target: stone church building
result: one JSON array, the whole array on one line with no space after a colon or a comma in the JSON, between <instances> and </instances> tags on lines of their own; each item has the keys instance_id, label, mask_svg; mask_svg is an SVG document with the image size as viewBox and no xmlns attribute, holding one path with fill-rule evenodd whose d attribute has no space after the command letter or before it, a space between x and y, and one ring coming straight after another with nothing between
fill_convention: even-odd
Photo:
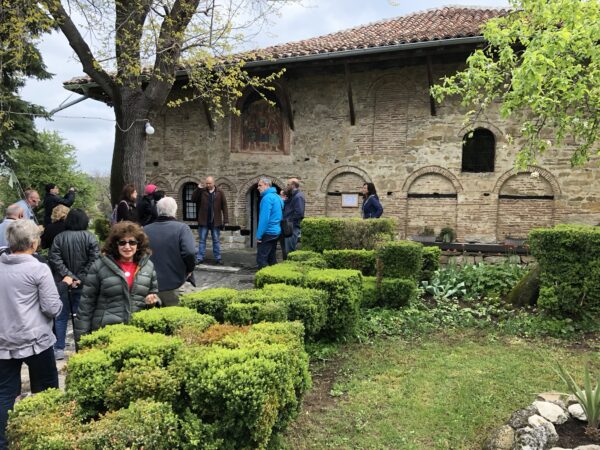
<instances>
[{"instance_id":1,"label":"stone church building","mask_svg":"<svg viewBox=\"0 0 600 450\"><path fill-rule=\"evenodd\" d=\"M190 201L192 191L206 176L213 175L228 199L231 225L238 225L242 231L231 232L229 240L253 246L258 200L257 181L266 175L279 187L284 187L288 177L299 177L307 199L306 216L360 217L360 191L364 182L374 182L384 208L384 216L397 218L401 238L419 234L428 226L438 233L442 227L453 227L459 241L488 243L523 238L532 227L569 223L600 223L600 170L596 161L576 170L568 165L572 148L552 149L537 165L519 173L513 167L520 141L509 143L506 135L519 136L519 124L490 111L476 123L464 127L464 111L455 98L436 104L429 95L430 85L461 68L470 52L485 45L479 29L486 20L508 12L504 9L445 7L382 21L302 41L283 44L263 49L268 58L251 61L246 67L254 73L268 73L285 67L286 71L267 95L274 107L250 89L237 103L241 114L215 122L203 103L188 103L175 109L167 108L152 123L157 132L148 138L147 179L178 199L182 219L194 225L195 207Z\"/></svg>"}]
</instances>

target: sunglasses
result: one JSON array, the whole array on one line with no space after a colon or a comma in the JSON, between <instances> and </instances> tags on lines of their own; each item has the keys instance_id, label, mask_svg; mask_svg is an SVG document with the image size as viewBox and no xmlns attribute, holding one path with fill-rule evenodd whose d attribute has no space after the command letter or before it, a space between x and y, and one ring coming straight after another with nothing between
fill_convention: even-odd
<instances>
[{"instance_id":1,"label":"sunglasses","mask_svg":"<svg viewBox=\"0 0 600 450\"><path fill-rule=\"evenodd\" d=\"M138 241L134 240L120 240L117 242L118 246L124 246L128 244L131 246L136 246L138 245Z\"/></svg>"}]
</instances>

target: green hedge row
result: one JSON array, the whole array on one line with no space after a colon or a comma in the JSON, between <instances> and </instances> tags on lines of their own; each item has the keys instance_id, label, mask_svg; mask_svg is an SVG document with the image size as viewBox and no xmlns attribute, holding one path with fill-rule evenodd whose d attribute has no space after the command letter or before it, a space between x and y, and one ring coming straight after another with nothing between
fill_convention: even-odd
<instances>
[{"instance_id":1,"label":"green hedge row","mask_svg":"<svg viewBox=\"0 0 600 450\"><path fill-rule=\"evenodd\" d=\"M359 271L353 270L317 269L294 262L286 262L264 268L256 273L255 284L258 288L271 284L285 284L299 286L321 290L326 292L326 321L320 334L322 337L337 338L352 333L356 324L362 298L362 277Z\"/></svg>"},{"instance_id":2,"label":"green hedge row","mask_svg":"<svg viewBox=\"0 0 600 450\"><path fill-rule=\"evenodd\" d=\"M44 449L121 449L132 448L163 449L266 449L271 440L297 415L302 396L309 387L308 357L303 346L304 328L300 322L265 323L247 327L215 325L198 327L186 320L186 325L178 327L184 312L173 313L165 309L156 310L165 315L164 320L158 317L135 319L144 326L167 323L174 336L151 333L130 325L110 326L82 338L82 351L69 358L66 393L51 390L26 399L16 405L9 422L8 435L15 448Z\"/></svg>"},{"instance_id":3,"label":"green hedge row","mask_svg":"<svg viewBox=\"0 0 600 450\"><path fill-rule=\"evenodd\" d=\"M409 241L397 241L384 244L378 247L376 251L377 263L377 274L378 278L399 278L412 279L416 281L420 280L423 263L423 247L420 243Z\"/></svg>"},{"instance_id":4,"label":"green hedge row","mask_svg":"<svg viewBox=\"0 0 600 450\"><path fill-rule=\"evenodd\" d=\"M323 256L327 264L327 267L335 269L350 269L359 270L365 276L374 276L376 267L376 258L375 251L362 249L358 250L347 249L345 250L324 250Z\"/></svg>"},{"instance_id":5,"label":"green hedge row","mask_svg":"<svg viewBox=\"0 0 600 450\"><path fill-rule=\"evenodd\" d=\"M302 249L321 253L325 250L362 249L374 249L379 243L393 240L396 234L397 225L395 220L389 218L368 220L356 219L328 218L305 218L302 223Z\"/></svg>"},{"instance_id":6,"label":"green hedge row","mask_svg":"<svg viewBox=\"0 0 600 450\"><path fill-rule=\"evenodd\" d=\"M297 250L292 252L288 253L287 257L287 261L294 262L303 263L301 264L317 268L327 268L327 262L321 253L316 252L308 250Z\"/></svg>"},{"instance_id":7,"label":"green hedge row","mask_svg":"<svg viewBox=\"0 0 600 450\"><path fill-rule=\"evenodd\" d=\"M528 241L533 255L539 263L540 271L540 292L538 300L538 308L557 318L581 318L586 317L597 318L600 311L600 227L577 225L559 225L553 228L545 229L535 229L530 232Z\"/></svg>"},{"instance_id":8,"label":"green hedge row","mask_svg":"<svg viewBox=\"0 0 600 450\"><path fill-rule=\"evenodd\" d=\"M299 320L304 324L307 339L313 339L320 333L326 321L327 315L327 293L321 290L312 289L282 284L265 284L262 289L233 291L236 293L217 288L187 294L181 298L181 304L193 307L199 312L205 314L215 314L221 322L226 322L236 325L246 325L266 321L271 322L292 321ZM277 277L269 276L267 280L276 281ZM294 265L284 264L283 267L291 267L293 272ZM283 274L282 279L289 279Z\"/></svg>"}]
</instances>

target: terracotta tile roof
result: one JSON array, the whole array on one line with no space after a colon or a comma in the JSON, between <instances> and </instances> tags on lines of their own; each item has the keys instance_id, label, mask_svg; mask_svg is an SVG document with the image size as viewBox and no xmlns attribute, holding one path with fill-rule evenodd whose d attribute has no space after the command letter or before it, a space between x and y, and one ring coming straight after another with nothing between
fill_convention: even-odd
<instances>
[{"instance_id":1,"label":"terracotta tile roof","mask_svg":"<svg viewBox=\"0 0 600 450\"><path fill-rule=\"evenodd\" d=\"M259 50L264 57L278 60L293 57L369 48L386 47L410 43L443 40L457 38L477 36L481 35L480 28L487 20L504 15L510 10L503 8L466 7L461 6L450 6L413 13L405 16L384 20L321 36L300 41L272 46Z\"/></svg>"},{"instance_id":2,"label":"terracotta tile roof","mask_svg":"<svg viewBox=\"0 0 600 450\"><path fill-rule=\"evenodd\" d=\"M487 20L507 14L511 10L504 8L470 7L459 6L447 6L447 7L432 9L390 19L383 20L314 38L267 47L256 51L258 53L251 57L245 56L250 61L272 60L283 61L287 58L320 54L332 54L345 51L372 48L382 48L416 42L439 41L456 38L481 36L480 28ZM65 86L73 84L85 84L91 81L88 76L74 78L63 83Z\"/></svg>"}]
</instances>

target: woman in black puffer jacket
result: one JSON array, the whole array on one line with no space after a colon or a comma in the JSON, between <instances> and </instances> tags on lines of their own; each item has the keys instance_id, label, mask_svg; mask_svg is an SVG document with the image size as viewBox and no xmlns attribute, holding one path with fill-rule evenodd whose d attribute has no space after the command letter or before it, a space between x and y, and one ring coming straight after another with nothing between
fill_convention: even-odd
<instances>
[{"instance_id":1,"label":"woman in black puffer jacket","mask_svg":"<svg viewBox=\"0 0 600 450\"><path fill-rule=\"evenodd\" d=\"M54 348L56 359L64 359L65 341L69 315L77 313L79 301L81 296L83 283L92 264L99 256L99 246L95 235L87 231L89 219L84 211L76 208L69 211L65 220L65 230L55 237L49 252L49 261L63 306L61 313L55 320L55 333L57 338Z\"/></svg>"},{"instance_id":2,"label":"woman in black puffer jacket","mask_svg":"<svg viewBox=\"0 0 600 450\"><path fill-rule=\"evenodd\" d=\"M92 266L86 278L75 324L75 337L77 341L80 336L108 325L129 322L133 313L158 303L158 286L156 273L153 264L149 258L149 240L139 225L129 221L122 221L113 226L103 248L102 255Z\"/></svg>"}]
</instances>

